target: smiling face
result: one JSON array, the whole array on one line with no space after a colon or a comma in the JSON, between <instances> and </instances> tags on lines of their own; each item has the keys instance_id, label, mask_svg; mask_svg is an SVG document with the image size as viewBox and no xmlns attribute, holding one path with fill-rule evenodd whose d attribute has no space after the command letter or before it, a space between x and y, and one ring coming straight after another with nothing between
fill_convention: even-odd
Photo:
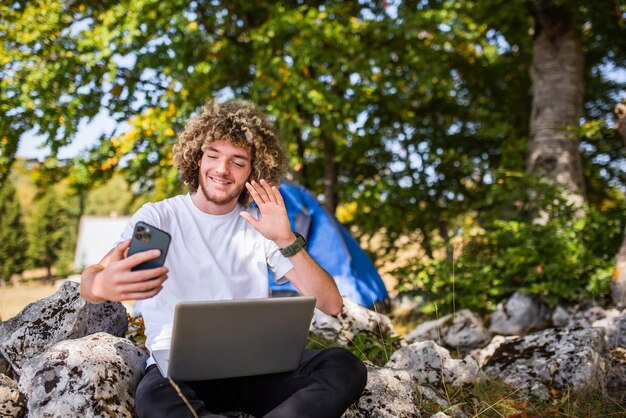
<instances>
[{"instance_id":1,"label":"smiling face","mask_svg":"<svg viewBox=\"0 0 626 418\"><path fill-rule=\"evenodd\" d=\"M209 146L219 143L227 143L243 149L238 151L248 151L249 162L252 178L257 180L264 179L271 185L278 185L286 168L278 131L272 121L250 102L239 100L233 100L222 103L211 100L204 105L200 113L194 115L186 123L173 148L173 162L180 174L180 178L189 188L194 197L203 207L208 206L214 201L218 203L218 208L224 200L222 190L214 190L206 174L200 172L201 165L206 172L208 163L206 152ZM238 200L241 205L252 204L252 198L244 186Z\"/></svg>"},{"instance_id":2,"label":"smiling face","mask_svg":"<svg viewBox=\"0 0 626 418\"><path fill-rule=\"evenodd\" d=\"M245 183L249 180L252 170L252 164L250 152L244 148L239 147L223 140L209 143L198 162L199 168L199 188L192 198L197 207L204 212L212 214L224 214L229 212L235 207L240 196L245 187Z\"/></svg>"}]
</instances>

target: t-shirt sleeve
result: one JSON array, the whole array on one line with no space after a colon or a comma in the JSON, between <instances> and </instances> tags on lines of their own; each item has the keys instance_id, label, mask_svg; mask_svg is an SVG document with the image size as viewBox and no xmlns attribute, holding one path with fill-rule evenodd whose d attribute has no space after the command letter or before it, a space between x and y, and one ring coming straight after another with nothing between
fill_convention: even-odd
<instances>
[{"instance_id":1,"label":"t-shirt sleeve","mask_svg":"<svg viewBox=\"0 0 626 418\"><path fill-rule=\"evenodd\" d=\"M275 282L278 284L282 284L287 282L287 278L283 276L287 273L293 269L293 265L288 259L281 254L279 248L274 242L267 240L266 245L266 258L269 269L274 273L275 277Z\"/></svg>"}]
</instances>

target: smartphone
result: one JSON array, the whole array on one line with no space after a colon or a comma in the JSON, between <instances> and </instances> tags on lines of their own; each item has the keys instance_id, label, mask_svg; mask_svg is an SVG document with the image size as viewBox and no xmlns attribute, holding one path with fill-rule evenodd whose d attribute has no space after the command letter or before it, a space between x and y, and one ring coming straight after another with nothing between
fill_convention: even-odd
<instances>
[{"instance_id":1,"label":"smartphone","mask_svg":"<svg viewBox=\"0 0 626 418\"><path fill-rule=\"evenodd\" d=\"M153 249L159 249L161 252L160 256L142 263L132 268L131 271L150 269L163 266L168 250L171 238L168 233L146 223L139 221L134 228L133 234L128 252L128 256L141 252Z\"/></svg>"}]
</instances>

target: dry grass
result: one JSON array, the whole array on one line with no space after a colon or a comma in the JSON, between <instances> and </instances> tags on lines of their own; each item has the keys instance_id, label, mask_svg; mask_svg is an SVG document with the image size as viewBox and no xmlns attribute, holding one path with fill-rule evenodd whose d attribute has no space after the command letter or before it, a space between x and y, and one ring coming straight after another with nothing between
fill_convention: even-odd
<instances>
[{"instance_id":1,"label":"dry grass","mask_svg":"<svg viewBox=\"0 0 626 418\"><path fill-rule=\"evenodd\" d=\"M55 278L49 281L45 280L45 270L40 269L38 270L32 270L24 273L21 280L14 277L12 285L0 285L0 321L9 319L16 315L29 304L54 294L66 280L79 281L79 276L75 275L68 278ZM135 301L126 301L122 303L128 311L132 313Z\"/></svg>"},{"instance_id":2,"label":"dry grass","mask_svg":"<svg viewBox=\"0 0 626 418\"><path fill-rule=\"evenodd\" d=\"M0 320L6 320L16 315L26 306L30 303L51 295L58 290L58 286L51 284L45 284L39 281L28 281L26 282L18 282L13 285L0 287Z\"/></svg>"}]
</instances>

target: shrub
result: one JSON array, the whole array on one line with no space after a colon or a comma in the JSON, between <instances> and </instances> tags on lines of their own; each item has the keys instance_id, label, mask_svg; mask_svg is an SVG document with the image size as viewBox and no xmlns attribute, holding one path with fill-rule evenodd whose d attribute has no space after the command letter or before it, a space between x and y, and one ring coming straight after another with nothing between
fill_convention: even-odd
<instances>
[{"instance_id":1,"label":"shrub","mask_svg":"<svg viewBox=\"0 0 626 418\"><path fill-rule=\"evenodd\" d=\"M552 306L561 301L578 301L583 298L595 298L606 294L614 266L613 258L618 249L623 231L622 207L603 212L593 207L578 208L569 203L558 189L526 176L495 183L486 197L486 205L465 225L460 234L463 243L452 261L439 259L417 260L394 271L402 291L412 290L424 293L431 299L424 309L429 312L438 309L442 314L462 307L484 313L494 309L497 302L517 291L539 297Z\"/></svg>"}]
</instances>

